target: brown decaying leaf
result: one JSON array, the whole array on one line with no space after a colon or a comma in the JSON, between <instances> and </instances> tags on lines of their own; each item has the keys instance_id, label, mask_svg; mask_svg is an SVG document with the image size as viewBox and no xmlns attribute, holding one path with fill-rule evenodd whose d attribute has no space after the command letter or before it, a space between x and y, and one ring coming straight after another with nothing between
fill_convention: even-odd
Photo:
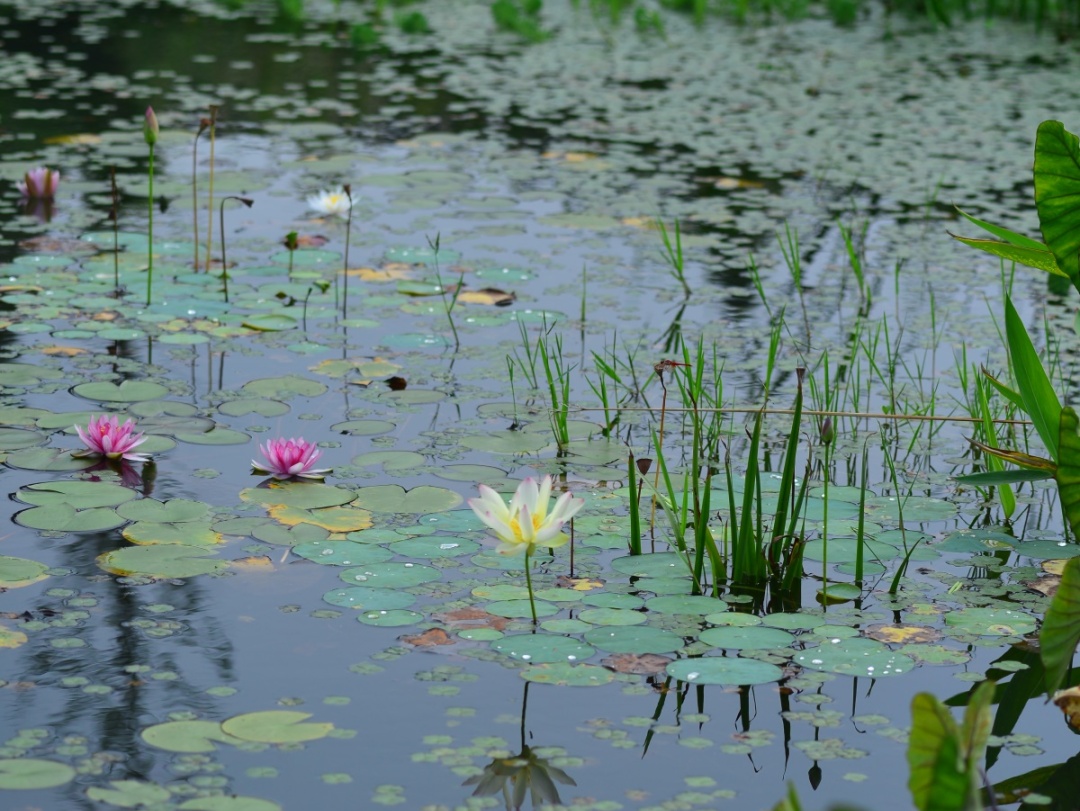
<instances>
[{"instance_id":1,"label":"brown decaying leaf","mask_svg":"<svg viewBox=\"0 0 1080 811\"><path fill-rule=\"evenodd\" d=\"M657 675L665 672L667 664L673 660L669 657L651 653L643 654L621 653L612 655L603 659L601 664L616 672L637 675Z\"/></svg>"},{"instance_id":2,"label":"brown decaying leaf","mask_svg":"<svg viewBox=\"0 0 1080 811\"><path fill-rule=\"evenodd\" d=\"M434 614L432 618L446 625L452 629L464 629L491 628L501 631L505 629L509 622L507 618L501 617L476 608L463 608Z\"/></svg>"},{"instance_id":3,"label":"brown decaying leaf","mask_svg":"<svg viewBox=\"0 0 1080 811\"><path fill-rule=\"evenodd\" d=\"M494 288L484 288L472 291L466 290L459 295L457 300L461 302L494 306L508 306L516 299L516 295L511 292L507 292Z\"/></svg>"},{"instance_id":4,"label":"brown decaying leaf","mask_svg":"<svg viewBox=\"0 0 1080 811\"><path fill-rule=\"evenodd\" d=\"M88 350L78 347L62 346L57 345L45 347L40 350L43 354L53 356L72 357L83 354L87 354Z\"/></svg>"},{"instance_id":5,"label":"brown decaying leaf","mask_svg":"<svg viewBox=\"0 0 1080 811\"><path fill-rule=\"evenodd\" d=\"M451 645L456 642L444 630L437 628L432 628L418 635L406 635L399 637L402 642L419 647L429 647L447 645Z\"/></svg>"},{"instance_id":6,"label":"brown decaying leaf","mask_svg":"<svg viewBox=\"0 0 1080 811\"><path fill-rule=\"evenodd\" d=\"M1060 708L1065 715L1068 724L1074 731L1080 731L1080 687L1074 686L1054 693L1053 698L1054 704Z\"/></svg>"},{"instance_id":7,"label":"brown decaying leaf","mask_svg":"<svg viewBox=\"0 0 1080 811\"><path fill-rule=\"evenodd\" d=\"M90 255L98 252L99 248L93 243L83 240L42 235L23 240L18 243L19 248L29 252L70 255Z\"/></svg>"},{"instance_id":8,"label":"brown decaying leaf","mask_svg":"<svg viewBox=\"0 0 1080 811\"><path fill-rule=\"evenodd\" d=\"M933 628L923 626L909 625L878 624L869 626L865 633L867 637L886 643L906 644L935 642L941 638L940 632Z\"/></svg>"},{"instance_id":9,"label":"brown decaying leaf","mask_svg":"<svg viewBox=\"0 0 1080 811\"><path fill-rule=\"evenodd\" d=\"M1047 597L1052 598L1056 593L1060 584L1061 577L1056 575L1048 575L1032 580L1022 581L1022 585L1029 589L1042 594Z\"/></svg>"},{"instance_id":10,"label":"brown decaying leaf","mask_svg":"<svg viewBox=\"0 0 1080 811\"><path fill-rule=\"evenodd\" d=\"M569 588L578 591L587 591L602 588L604 584L603 580L588 578L574 578L563 575L559 575L556 581L557 586L563 588Z\"/></svg>"},{"instance_id":11,"label":"brown decaying leaf","mask_svg":"<svg viewBox=\"0 0 1080 811\"><path fill-rule=\"evenodd\" d=\"M301 235L297 237L297 244L299 248L316 248L321 247L329 241L327 237L320 235Z\"/></svg>"},{"instance_id":12,"label":"brown decaying leaf","mask_svg":"<svg viewBox=\"0 0 1080 811\"><path fill-rule=\"evenodd\" d=\"M251 556L243 558L237 559L231 562L231 566L234 570L249 571L266 571L274 568L273 561L267 556Z\"/></svg>"}]
</instances>

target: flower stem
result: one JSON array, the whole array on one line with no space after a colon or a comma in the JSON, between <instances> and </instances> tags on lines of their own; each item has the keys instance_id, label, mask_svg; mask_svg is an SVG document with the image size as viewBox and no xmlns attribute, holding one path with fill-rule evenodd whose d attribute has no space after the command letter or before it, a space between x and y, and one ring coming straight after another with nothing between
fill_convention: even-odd
<instances>
[{"instance_id":1,"label":"flower stem","mask_svg":"<svg viewBox=\"0 0 1080 811\"><path fill-rule=\"evenodd\" d=\"M153 209L154 205L153 192L154 158L154 145L150 143L149 148L148 175L148 266L147 289L147 307L151 304L153 262Z\"/></svg>"},{"instance_id":2,"label":"flower stem","mask_svg":"<svg viewBox=\"0 0 1080 811\"><path fill-rule=\"evenodd\" d=\"M534 597L531 576L531 563L530 559L531 545L526 545L524 564L532 618L534 626L538 624L537 616Z\"/></svg>"}]
</instances>

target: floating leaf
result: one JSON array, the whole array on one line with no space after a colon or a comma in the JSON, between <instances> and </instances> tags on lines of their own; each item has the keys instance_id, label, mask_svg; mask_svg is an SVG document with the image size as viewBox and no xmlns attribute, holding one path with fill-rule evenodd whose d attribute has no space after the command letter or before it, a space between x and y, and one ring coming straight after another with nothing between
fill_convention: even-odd
<instances>
[{"instance_id":1,"label":"floating leaf","mask_svg":"<svg viewBox=\"0 0 1080 811\"><path fill-rule=\"evenodd\" d=\"M86 794L89 799L96 801L123 808L135 808L141 806L150 806L168 801L171 795L169 790L153 783L135 780L116 780L110 782L111 790L95 786L88 788Z\"/></svg>"},{"instance_id":2,"label":"floating leaf","mask_svg":"<svg viewBox=\"0 0 1080 811\"><path fill-rule=\"evenodd\" d=\"M24 632L12 630L1 624L0 625L0 648L4 648L11 649L19 647L27 642L28 638Z\"/></svg>"},{"instance_id":3,"label":"floating leaf","mask_svg":"<svg viewBox=\"0 0 1080 811\"><path fill-rule=\"evenodd\" d=\"M315 723L304 723L312 714L296 711L273 710L241 714L225 720L221 725L221 729L227 734L243 740L270 744L298 743L323 738L334 729L333 724L325 722Z\"/></svg>"},{"instance_id":4,"label":"floating leaf","mask_svg":"<svg viewBox=\"0 0 1080 811\"><path fill-rule=\"evenodd\" d=\"M266 487L248 488L240 491L240 498L245 501L269 505L284 505L304 509L314 509L332 507L346 504L356 499L356 493L351 490L313 482L289 481L291 482L271 482Z\"/></svg>"},{"instance_id":5,"label":"floating leaf","mask_svg":"<svg viewBox=\"0 0 1080 811\"><path fill-rule=\"evenodd\" d=\"M132 501L122 504L116 511L123 517L133 521L144 521L169 523L199 521L205 519L209 510L208 505L202 502L186 499L173 499L163 502L150 498L144 498L136 501Z\"/></svg>"},{"instance_id":6,"label":"floating leaf","mask_svg":"<svg viewBox=\"0 0 1080 811\"><path fill-rule=\"evenodd\" d=\"M973 607L949 612L945 615L945 625L965 633L988 636L1020 636L1034 632L1038 624L1033 617L1017 610Z\"/></svg>"},{"instance_id":7,"label":"floating leaf","mask_svg":"<svg viewBox=\"0 0 1080 811\"><path fill-rule=\"evenodd\" d=\"M586 687L599 686L609 683L614 679L614 674L610 671L599 666L583 664L577 665L566 663L534 664L518 672L527 681L547 684L553 684L561 686L582 686Z\"/></svg>"},{"instance_id":8,"label":"floating leaf","mask_svg":"<svg viewBox=\"0 0 1080 811\"><path fill-rule=\"evenodd\" d=\"M332 532L344 533L366 529L372 526L370 511L351 506L331 507L307 510L292 506L280 505L270 505L269 514L283 524L291 526L304 523L322 527Z\"/></svg>"},{"instance_id":9,"label":"floating leaf","mask_svg":"<svg viewBox=\"0 0 1080 811\"><path fill-rule=\"evenodd\" d=\"M212 530L208 522L199 522L167 523L147 521L140 521L126 526L122 533L125 539L135 544L185 544L190 546L209 547L225 542L223 536Z\"/></svg>"},{"instance_id":10,"label":"floating leaf","mask_svg":"<svg viewBox=\"0 0 1080 811\"><path fill-rule=\"evenodd\" d=\"M98 507L113 507L134 499L137 495L135 491L119 485L104 482L82 481L77 480L40 483L28 485L17 492L16 497L21 501L39 506L67 505L77 510Z\"/></svg>"},{"instance_id":11,"label":"floating leaf","mask_svg":"<svg viewBox=\"0 0 1080 811\"><path fill-rule=\"evenodd\" d=\"M102 554L97 559L98 566L108 572L120 575L142 575L165 578L182 578L205 574L224 568L226 564L221 560L209 557L212 553L205 548L176 544L155 544L151 545L128 547Z\"/></svg>"},{"instance_id":12,"label":"floating leaf","mask_svg":"<svg viewBox=\"0 0 1080 811\"><path fill-rule=\"evenodd\" d=\"M440 573L438 569L419 564L391 562L384 562L347 569L339 574L340 579L350 585L361 585L373 588L401 589L419 585L440 579Z\"/></svg>"},{"instance_id":13,"label":"floating leaf","mask_svg":"<svg viewBox=\"0 0 1080 811\"><path fill-rule=\"evenodd\" d=\"M248 395L273 399L287 399L292 396L301 396L310 398L317 397L325 393L328 389L326 385L320 382L294 375L288 375L274 378L263 378L250 381L240 389Z\"/></svg>"},{"instance_id":14,"label":"floating leaf","mask_svg":"<svg viewBox=\"0 0 1080 811\"><path fill-rule=\"evenodd\" d=\"M242 322L242 326L258 331L282 331L296 328L299 324L299 320L289 315L278 313L269 313L252 316Z\"/></svg>"},{"instance_id":15,"label":"floating leaf","mask_svg":"<svg viewBox=\"0 0 1080 811\"><path fill-rule=\"evenodd\" d=\"M834 639L817 647L796 653L792 661L805 667L840 674L876 678L910 672L914 667L914 661L907 656L893 651L886 645L872 639L853 637L845 639Z\"/></svg>"},{"instance_id":16,"label":"floating leaf","mask_svg":"<svg viewBox=\"0 0 1080 811\"><path fill-rule=\"evenodd\" d=\"M505 636L491 643L492 649L515 659L535 663L573 662L589 658L595 651L591 646L570 637L546 633L530 633Z\"/></svg>"},{"instance_id":17,"label":"floating leaf","mask_svg":"<svg viewBox=\"0 0 1080 811\"><path fill-rule=\"evenodd\" d=\"M47 566L37 561L16 557L0 555L0 589L8 589L22 587L36 583L47 578Z\"/></svg>"},{"instance_id":18,"label":"floating leaf","mask_svg":"<svg viewBox=\"0 0 1080 811\"><path fill-rule=\"evenodd\" d=\"M83 510L76 510L68 505L61 503L43 507L35 507L15 514L14 520L22 526L44 531L79 532L98 532L116 528L128 523L111 508L95 508Z\"/></svg>"},{"instance_id":19,"label":"floating leaf","mask_svg":"<svg viewBox=\"0 0 1080 811\"><path fill-rule=\"evenodd\" d=\"M178 811L282 811L281 805L271 801L254 797L238 795L217 795L219 796L200 797L189 799L177 806Z\"/></svg>"},{"instance_id":20,"label":"floating leaf","mask_svg":"<svg viewBox=\"0 0 1080 811\"><path fill-rule=\"evenodd\" d=\"M389 561L393 556L392 552L380 546L337 540L317 540L295 545L292 549L293 553L308 560L324 565L347 566L358 566Z\"/></svg>"},{"instance_id":21,"label":"floating leaf","mask_svg":"<svg viewBox=\"0 0 1080 811\"><path fill-rule=\"evenodd\" d=\"M450 510L462 503L463 499L458 493L444 488L427 485L423 485L407 491L399 485L377 485L377 486L358 488L354 504L375 512L417 514Z\"/></svg>"},{"instance_id":22,"label":"floating leaf","mask_svg":"<svg viewBox=\"0 0 1080 811\"><path fill-rule=\"evenodd\" d=\"M125 380L118 385L108 381L90 382L77 385L72 388L72 393L84 398L101 402L128 403L160 399L168 394L169 390L163 385L147 381Z\"/></svg>"},{"instance_id":23,"label":"floating leaf","mask_svg":"<svg viewBox=\"0 0 1080 811\"><path fill-rule=\"evenodd\" d=\"M783 676L783 671L775 665L760 660L731 657L701 657L697 658L676 660L667 666L667 674L679 680L695 684L752 685L764 684L780 680Z\"/></svg>"},{"instance_id":24,"label":"floating leaf","mask_svg":"<svg viewBox=\"0 0 1080 811\"><path fill-rule=\"evenodd\" d=\"M393 610L407 608L413 604L416 598L411 594L407 592L381 588L374 588L362 586L354 586L334 589L325 593L322 599L332 605L363 610Z\"/></svg>"},{"instance_id":25,"label":"floating leaf","mask_svg":"<svg viewBox=\"0 0 1080 811\"><path fill-rule=\"evenodd\" d=\"M0 790L39 790L61 786L71 781L76 775L76 770L64 763L44 759L32 758L24 758L8 759L0 759Z\"/></svg>"},{"instance_id":26,"label":"floating leaf","mask_svg":"<svg viewBox=\"0 0 1080 811\"><path fill-rule=\"evenodd\" d=\"M584 633L585 640L599 649L612 653L649 654L671 653L681 650L685 645L685 640L675 632L646 625L637 626L607 627L592 628Z\"/></svg>"},{"instance_id":27,"label":"floating leaf","mask_svg":"<svg viewBox=\"0 0 1080 811\"><path fill-rule=\"evenodd\" d=\"M699 640L714 647L739 650L744 649L785 649L794 642L794 637L785 630L763 626L726 626L706 629L699 634Z\"/></svg>"}]
</instances>

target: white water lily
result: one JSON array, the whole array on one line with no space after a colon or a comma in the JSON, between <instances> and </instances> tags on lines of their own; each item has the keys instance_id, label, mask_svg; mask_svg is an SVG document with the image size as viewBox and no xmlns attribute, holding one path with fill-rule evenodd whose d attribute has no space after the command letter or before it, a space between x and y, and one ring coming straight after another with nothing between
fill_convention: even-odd
<instances>
[{"instance_id":1,"label":"white water lily","mask_svg":"<svg viewBox=\"0 0 1080 811\"><path fill-rule=\"evenodd\" d=\"M312 210L324 214L336 214L342 216L347 216L352 204L351 198L343 188L328 190L321 190L317 194L309 196L307 200L308 207Z\"/></svg>"},{"instance_id":2,"label":"white water lily","mask_svg":"<svg viewBox=\"0 0 1080 811\"><path fill-rule=\"evenodd\" d=\"M531 476L520 483L508 507L498 493L484 485L479 485L480 497L468 500L468 504L486 525L497 535L501 542L496 550L501 554L510 555L525 551L528 555L536 547L558 547L570 540L561 528L585 505L583 499L573 497L571 493L563 493L549 510L553 484L552 476L547 475L538 483Z\"/></svg>"}]
</instances>

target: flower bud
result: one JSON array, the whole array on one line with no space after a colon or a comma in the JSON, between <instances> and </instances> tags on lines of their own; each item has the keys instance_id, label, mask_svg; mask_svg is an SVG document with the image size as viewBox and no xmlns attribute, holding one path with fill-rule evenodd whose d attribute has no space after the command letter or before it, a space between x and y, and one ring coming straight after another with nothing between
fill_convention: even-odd
<instances>
[{"instance_id":1,"label":"flower bud","mask_svg":"<svg viewBox=\"0 0 1080 811\"><path fill-rule=\"evenodd\" d=\"M820 433L820 439L823 445L831 445L835 438L835 428L831 416L827 416L821 424Z\"/></svg>"},{"instance_id":2,"label":"flower bud","mask_svg":"<svg viewBox=\"0 0 1080 811\"><path fill-rule=\"evenodd\" d=\"M158 121L152 107L148 106L146 110L143 130L144 138L147 144L152 146L157 142L159 133L159 126Z\"/></svg>"}]
</instances>

